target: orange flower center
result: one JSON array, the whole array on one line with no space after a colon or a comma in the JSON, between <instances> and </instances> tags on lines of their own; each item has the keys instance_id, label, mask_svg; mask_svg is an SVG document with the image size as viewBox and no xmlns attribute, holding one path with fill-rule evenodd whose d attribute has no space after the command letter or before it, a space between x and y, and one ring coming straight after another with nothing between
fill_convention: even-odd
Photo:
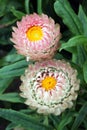
<instances>
[{"instance_id":1,"label":"orange flower center","mask_svg":"<svg viewBox=\"0 0 87 130\"><path fill-rule=\"evenodd\" d=\"M27 37L30 41L37 41L42 39L43 35L42 28L39 26L32 26L32 27L28 29L26 33Z\"/></svg>"},{"instance_id":2,"label":"orange flower center","mask_svg":"<svg viewBox=\"0 0 87 130\"><path fill-rule=\"evenodd\" d=\"M42 80L42 87L45 88L46 91L50 90L54 88L55 88L55 86L57 82L55 78L53 77L48 76Z\"/></svg>"}]
</instances>

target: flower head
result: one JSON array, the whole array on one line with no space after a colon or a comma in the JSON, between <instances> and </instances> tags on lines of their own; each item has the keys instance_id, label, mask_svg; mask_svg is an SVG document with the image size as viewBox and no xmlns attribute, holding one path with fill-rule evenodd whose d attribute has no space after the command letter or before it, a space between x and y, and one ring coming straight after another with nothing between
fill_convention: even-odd
<instances>
[{"instance_id":1,"label":"flower head","mask_svg":"<svg viewBox=\"0 0 87 130\"><path fill-rule=\"evenodd\" d=\"M77 71L70 66L70 64L62 60L63 61L53 59L53 60L44 61L42 62L37 62L33 65L30 65L28 69L26 69L25 74L25 75L21 77L22 83L20 87L20 89L22 92L20 95L25 98L27 99L25 103L31 107L29 108L36 109L37 109L37 112L47 114L52 113L56 115L58 115L67 108L71 108L73 104L73 99L74 101L77 97L77 92L79 89L79 81L77 78Z\"/></svg>"},{"instance_id":2,"label":"flower head","mask_svg":"<svg viewBox=\"0 0 87 130\"><path fill-rule=\"evenodd\" d=\"M45 14L39 15L35 13L33 14L24 16L20 22L17 22L17 27L13 27L13 31L11 41L15 44L14 46L17 50L19 54L23 55L30 59L35 60L49 59L54 56L55 51L57 50L59 46L60 32L60 28L59 24L55 24L54 20L46 15Z\"/></svg>"}]
</instances>

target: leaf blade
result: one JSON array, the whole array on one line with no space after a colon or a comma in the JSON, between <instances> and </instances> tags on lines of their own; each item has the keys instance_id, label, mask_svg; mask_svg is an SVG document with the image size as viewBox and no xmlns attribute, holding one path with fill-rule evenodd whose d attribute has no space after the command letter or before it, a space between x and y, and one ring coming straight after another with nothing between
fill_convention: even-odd
<instances>
[{"instance_id":1,"label":"leaf blade","mask_svg":"<svg viewBox=\"0 0 87 130\"><path fill-rule=\"evenodd\" d=\"M32 130L52 130L52 128L50 127L48 127L40 123L39 123L35 120L30 117L28 117L30 116L20 112L18 112L14 110L8 109L1 109L0 107L0 117L4 118L14 123L15 124L19 125L19 124L23 127L27 129L32 128ZM9 117L10 114L10 119Z\"/></svg>"},{"instance_id":2,"label":"leaf blade","mask_svg":"<svg viewBox=\"0 0 87 130\"><path fill-rule=\"evenodd\" d=\"M73 47L79 45L83 45L87 44L87 37L86 37L83 35L77 35L79 36L75 36L68 40L70 41L67 42L62 44L60 48L60 52L62 49Z\"/></svg>"},{"instance_id":3,"label":"leaf blade","mask_svg":"<svg viewBox=\"0 0 87 130\"><path fill-rule=\"evenodd\" d=\"M77 130L80 125L84 120L84 119L87 115L87 101L82 107L80 110L78 115L75 120L71 129L72 130Z\"/></svg>"},{"instance_id":4,"label":"leaf blade","mask_svg":"<svg viewBox=\"0 0 87 130\"><path fill-rule=\"evenodd\" d=\"M18 93L14 92L10 93L8 93L2 94L0 96L0 100L2 101L6 101L16 103L23 103L24 101L25 100L21 98Z\"/></svg>"},{"instance_id":5,"label":"leaf blade","mask_svg":"<svg viewBox=\"0 0 87 130\"><path fill-rule=\"evenodd\" d=\"M87 61L86 61L83 66L83 69L84 79L87 84Z\"/></svg>"},{"instance_id":6,"label":"leaf blade","mask_svg":"<svg viewBox=\"0 0 87 130\"><path fill-rule=\"evenodd\" d=\"M65 25L67 25L67 26L74 35L83 34L83 28L81 23L78 17L75 13L73 9L71 7L68 1L66 0L59 0L55 2L54 5L54 9L57 15L61 17L62 18Z\"/></svg>"}]
</instances>

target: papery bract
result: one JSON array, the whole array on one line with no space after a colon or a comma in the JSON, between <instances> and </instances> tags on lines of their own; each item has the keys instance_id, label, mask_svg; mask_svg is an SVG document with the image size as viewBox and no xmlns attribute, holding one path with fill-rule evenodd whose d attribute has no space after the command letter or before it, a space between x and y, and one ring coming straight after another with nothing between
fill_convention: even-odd
<instances>
[{"instance_id":1,"label":"papery bract","mask_svg":"<svg viewBox=\"0 0 87 130\"><path fill-rule=\"evenodd\" d=\"M22 55L26 56L27 59L31 59L36 61L37 60L49 59L53 57L55 52L59 47L59 40L61 36L60 32L60 28L59 24L55 24L54 20L53 19L48 17L47 15L43 14L39 15L35 13L33 14L24 16L20 22L17 22L17 27L13 27L13 31L11 41L15 44L14 47L16 48L18 53Z\"/></svg>"},{"instance_id":2,"label":"papery bract","mask_svg":"<svg viewBox=\"0 0 87 130\"><path fill-rule=\"evenodd\" d=\"M79 89L79 84L80 82L78 78L77 80L77 71L70 66L70 64L63 60L58 60L52 59L54 60L48 60L40 62L37 62L33 65L29 65L25 72L25 75L21 77L22 85L21 83L20 89L22 92L20 95L25 98L26 98L26 102L25 103L30 106L29 107L33 109L37 109L37 112L40 113L47 114L52 113L55 115L59 115L67 108L71 108L73 105L73 100L76 100L77 96L77 92Z\"/></svg>"}]
</instances>

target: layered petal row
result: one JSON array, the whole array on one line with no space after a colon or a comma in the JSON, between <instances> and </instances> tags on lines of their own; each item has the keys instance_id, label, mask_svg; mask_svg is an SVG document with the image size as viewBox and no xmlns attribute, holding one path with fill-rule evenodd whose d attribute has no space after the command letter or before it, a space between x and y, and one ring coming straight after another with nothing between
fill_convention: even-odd
<instances>
[{"instance_id":1,"label":"layered petal row","mask_svg":"<svg viewBox=\"0 0 87 130\"><path fill-rule=\"evenodd\" d=\"M20 22L17 22L17 27L13 27L13 31L11 41L15 44L14 46L17 50L18 53L22 55L26 56L27 60L30 59L37 61L38 60L49 59L53 57L56 51L59 47L59 40L61 36L60 31L60 25L55 23L53 19L44 14L39 15L35 13L33 14L24 16Z\"/></svg>"},{"instance_id":2,"label":"layered petal row","mask_svg":"<svg viewBox=\"0 0 87 130\"><path fill-rule=\"evenodd\" d=\"M37 62L33 65L29 65L25 72L25 75L21 76L21 79L22 83L20 87L21 92L23 92L20 95L25 98L26 98L26 100L25 104L29 105L30 108L35 109L36 109L38 113L49 114L51 113L55 115L60 115L65 109L70 108L73 106L73 101L76 100L77 96L77 91L79 90L79 86L80 82L77 78L77 72L76 70L72 68L70 64L63 60L58 60L52 59L54 60L48 60L40 62Z\"/></svg>"}]
</instances>

